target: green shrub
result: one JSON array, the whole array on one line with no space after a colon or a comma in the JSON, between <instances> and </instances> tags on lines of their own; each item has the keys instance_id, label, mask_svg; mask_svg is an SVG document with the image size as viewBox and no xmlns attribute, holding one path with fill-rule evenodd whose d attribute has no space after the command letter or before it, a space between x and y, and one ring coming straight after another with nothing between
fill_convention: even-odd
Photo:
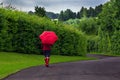
<instances>
[{"instance_id":1,"label":"green shrub","mask_svg":"<svg viewBox=\"0 0 120 80\"><path fill-rule=\"evenodd\" d=\"M98 42L99 36L91 35L92 36L88 36L87 39L87 52L98 52Z\"/></svg>"},{"instance_id":2,"label":"green shrub","mask_svg":"<svg viewBox=\"0 0 120 80\"><path fill-rule=\"evenodd\" d=\"M113 36L112 37L112 41L111 39L112 44L112 48L110 49L112 49L112 53L115 54L116 54L120 55L120 31L115 31Z\"/></svg>"},{"instance_id":3,"label":"green shrub","mask_svg":"<svg viewBox=\"0 0 120 80\"><path fill-rule=\"evenodd\" d=\"M41 54L41 50L40 47L41 43L39 39L39 35L44 31L46 30L50 30L55 31L59 38L59 39L52 48L52 54L72 55L85 55L86 53L86 39L85 35L81 32L67 25L61 24L53 24L55 23L47 18L43 17L41 17L41 18L37 16L33 15L29 15L29 14L23 12L17 11L8 10L0 8L0 23L3 23L1 24L0 25L0 51L9 51L20 52L30 54L30 53L37 54Z\"/></svg>"}]
</instances>

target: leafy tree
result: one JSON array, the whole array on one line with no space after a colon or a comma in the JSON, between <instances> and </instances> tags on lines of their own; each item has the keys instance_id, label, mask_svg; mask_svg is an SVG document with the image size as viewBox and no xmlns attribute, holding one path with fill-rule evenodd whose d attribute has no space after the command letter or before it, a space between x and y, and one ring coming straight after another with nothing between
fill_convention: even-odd
<instances>
[{"instance_id":1,"label":"leafy tree","mask_svg":"<svg viewBox=\"0 0 120 80\"><path fill-rule=\"evenodd\" d=\"M76 15L76 14L71 11L72 10L68 9L64 12L65 20L71 19L75 19Z\"/></svg>"},{"instance_id":2,"label":"leafy tree","mask_svg":"<svg viewBox=\"0 0 120 80\"><path fill-rule=\"evenodd\" d=\"M110 1L106 3L103 7L103 9L98 18L99 20L101 31L101 33L99 34L101 35L105 35L99 38L101 38L100 44L100 46L102 42L103 44L102 43L103 48L103 52L110 52L110 51L115 54L119 54L120 50L119 52L119 48L118 50L120 44L119 43L119 37L117 36L120 36L119 34L120 30L120 14L119 16L120 11L119 6L120 8L120 1L118 0L110 0ZM102 33L103 33L105 34L101 34Z\"/></svg>"},{"instance_id":3,"label":"leafy tree","mask_svg":"<svg viewBox=\"0 0 120 80\"><path fill-rule=\"evenodd\" d=\"M118 12L119 14L119 8L118 10L119 4L118 6L116 1L118 0L111 0L111 1L107 3L104 5L102 13L99 15L99 17L101 25L101 29L106 32L108 32L110 36L114 33L115 30L120 30L116 28L120 28L119 23L120 25L119 19L120 21L119 16L120 15L116 13Z\"/></svg>"},{"instance_id":4,"label":"leafy tree","mask_svg":"<svg viewBox=\"0 0 120 80\"><path fill-rule=\"evenodd\" d=\"M40 7L36 6L35 9L35 14L41 17L42 17L46 16L46 12L44 7Z\"/></svg>"},{"instance_id":5,"label":"leafy tree","mask_svg":"<svg viewBox=\"0 0 120 80\"><path fill-rule=\"evenodd\" d=\"M87 8L82 7L79 14L80 14L80 18L85 17L87 17Z\"/></svg>"},{"instance_id":6,"label":"leafy tree","mask_svg":"<svg viewBox=\"0 0 120 80\"><path fill-rule=\"evenodd\" d=\"M80 12L77 12L76 17L76 18L80 19L81 17L81 16Z\"/></svg>"},{"instance_id":7,"label":"leafy tree","mask_svg":"<svg viewBox=\"0 0 120 80\"><path fill-rule=\"evenodd\" d=\"M76 13L72 12L70 9L66 9L68 10L62 11L60 12L59 19L61 21L65 21L71 19L75 19L76 17Z\"/></svg>"},{"instance_id":8,"label":"leafy tree","mask_svg":"<svg viewBox=\"0 0 120 80\"><path fill-rule=\"evenodd\" d=\"M61 11L58 19L61 21L64 21L64 13L65 12Z\"/></svg>"},{"instance_id":9,"label":"leafy tree","mask_svg":"<svg viewBox=\"0 0 120 80\"><path fill-rule=\"evenodd\" d=\"M113 55L114 54L116 54L120 55L120 31L115 31L113 36L112 37L111 41L112 39L111 43L112 41L112 46L111 47Z\"/></svg>"},{"instance_id":10,"label":"leafy tree","mask_svg":"<svg viewBox=\"0 0 120 80\"><path fill-rule=\"evenodd\" d=\"M76 28L78 28L79 27L80 19L70 19L66 21L64 21L64 24L71 25L75 27Z\"/></svg>"},{"instance_id":11,"label":"leafy tree","mask_svg":"<svg viewBox=\"0 0 120 80\"><path fill-rule=\"evenodd\" d=\"M88 17L95 17L95 10L91 7L90 7L87 14Z\"/></svg>"},{"instance_id":12,"label":"leafy tree","mask_svg":"<svg viewBox=\"0 0 120 80\"><path fill-rule=\"evenodd\" d=\"M93 17L100 15L98 14L102 12L102 9L103 5L101 3L100 5L95 7L94 12L95 10L94 14L95 14Z\"/></svg>"},{"instance_id":13,"label":"leafy tree","mask_svg":"<svg viewBox=\"0 0 120 80\"><path fill-rule=\"evenodd\" d=\"M86 34L90 35L91 34L96 35L98 30L97 25L97 19L93 18L85 18L81 19L81 20L79 24L79 29L86 33Z\"/></svg>"}]
</instances>

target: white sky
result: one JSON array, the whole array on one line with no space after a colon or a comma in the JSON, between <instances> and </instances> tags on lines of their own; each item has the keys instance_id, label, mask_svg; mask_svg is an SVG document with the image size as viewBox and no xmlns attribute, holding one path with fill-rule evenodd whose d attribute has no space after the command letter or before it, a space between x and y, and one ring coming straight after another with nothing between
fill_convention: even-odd
<instances>
[{"instance_id":1,"label":"white sky","mask_svg":"<svg viewBox=\"0 0 120 80\"><path fill-rule=\"evenodd\" d=\"M34 11L34 7L37 5L45 8L46 11L55 12L53 13L58 13L62 10L70 9L74 12L76 12L80 11L81 7L83 6L87 8L92 7L98 6L98 5L106 3L106 2L110 0L0 0L0 3L3 2L5 7L6 5L10 4L14 7L15 7L20 10L25 11Z\"/></svg>"}]
</instances>

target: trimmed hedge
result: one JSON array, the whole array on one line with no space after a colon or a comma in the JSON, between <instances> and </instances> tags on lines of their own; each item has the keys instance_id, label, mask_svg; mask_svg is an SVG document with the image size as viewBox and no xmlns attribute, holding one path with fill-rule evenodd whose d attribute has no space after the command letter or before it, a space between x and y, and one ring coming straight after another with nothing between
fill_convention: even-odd
<instances>
[{"instance_id":1,"label":"trimmed hedge","mask_svg":"<svg viewBox=\"0 0 120 80\"><path fill-rule=\"evenodd\" d=\"M93 35L89 36L87 36L87 52L90 52L88 53L93 52L98 52L99 47L98 44L99 36Z\"/></svg>"},{"instance_id":2,"label":"trimmed hedge","mask_svg":"<svg viewBox=\"0 0 120 80\"><path fill-rule=\"evenodd\" d=\"M113 54L115 54L120 55L120 29L119 31L115 31L113 36L112 37L111 42L112 44L111 49Z\"/></svg>"},{"instance_id":3,"label":"trimmed hedge","mask_svg":"<svg viewBox=\"0 0 120 80\"><path fill-rule=\"evenodd\" d=\"M60 23L56 24L49 19L44 17L40 18L40 17L34 15L30 15L26 13L18 11L14 11L0 8L0 51L8 51L17 52L26 53L31 54L29 53L36 54L41 54L41 49L40 47L41 43L38 36L45 30L50 30L55 31L59 38L59 39L52 48L52 54L73 55L84 55L86 54L87 44L85 35L81 32L73 28L68 26L69 25L58 24Z\"/></svg>"}]
</instances>

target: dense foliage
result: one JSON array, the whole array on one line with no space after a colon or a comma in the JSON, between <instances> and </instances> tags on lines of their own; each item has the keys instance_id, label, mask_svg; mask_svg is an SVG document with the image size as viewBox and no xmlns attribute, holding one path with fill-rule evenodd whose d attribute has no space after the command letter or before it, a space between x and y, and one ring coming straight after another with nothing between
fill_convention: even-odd
<instances>
[{"instance_id":1,"label":"dense foliage","mask_svg":"<svg viewBox=\"0 0 120 80\"><path fill-rule=\"evenodd\" d=\"M98 19L96 18L88 18L84 17L81 19L70 19L66 21L64 21L64 24L72 25L73 26L79 30L87 34L88 35L97 35L98 31L98 21L97 23Z\"/></svg>"},{"instance_id":2,"label":"dense foliage","mask_svg":"<svg viewBox=\"0 0 120 80\"><path fill-rule=\"evenodd\" d=\"M74 55L85 55L85 53L90 52L108 53L117 54L119 55L120 53L120 8L119 10L120 4L119 6L120 2L119 0L110 0L110 1L103 5L98 6L94 9L98 12L92 12L94 11L90 6L89 10L83 7L80 12L82 12L80 19L74 19L78 16L73 14L76 14L69 9L68 9L65 11L61 11L60 15L59 16L59 20L64 21L64 23L56 22L56 24L49 19L44 17L41 17L43 18L33 15L29 15L26 13L15 11L3 9L0 9L0 51L12 51L28 53L35 53L39 54L41 52L40 47L41 44L39 39L38 36L45 30L51 30L56 32L59 38L59 39L52 49L52 54ZM91 18L87 13L87 12L91 12ZM100 15L96 17L95 15L94 16L92 16L96 13ZM74 27L74 28L72 27L73 25Z\"/></svg>"},{"instance_id":3,"label":"dense foliage","mask_svg":"<svg viewBox=\"0 0 120 80\"><path fill-rule=\"evenodd\" d=\"M102 10L102 12L98 15L100 16L94 17L89 18L85 16L86 14L86 12L84 12L84 16L80 19L71 19L67 21L63 22L66 24L72 25L78 29L83 32L87 35L87 51L90 52L95 52L109 54L116 54L120 55L120 14L119 16L120 12L120 8L119 10L120 5L118 4L120 4L119 0L112 0L103 5Z\"/></svg>"},{"instance_id":4,"label":"dense foliage","mask_svg":"<svg viewBox=\"0 0 120 80\"><path fill-rule=\"evenodd\" d=\"M34 15L30 15L26 13L11 10L3 9L0 8L0 51L7 51L27 53L39 54L41 53L41 49L40 47L41 43L38 37L44 30L50 30L55 31L59 38L59 39L52 48L52 54L72 55L85 55L86 53L87 46L86 42L86 38L84 34L83 33L78 31L78 30L68 26L69 25L65 25L58 23L60 24L54 24L54 22L53 22L47 18L43 17L42 18Z\"/></svg>"},{"instance_id":5,"label":"dense foliage","mask_svg":"<svg viewBox=\"0 0 120 80\"><path fill-rule=\"evenodd\" d=\"M104 5L100 4L102 5L97 6L94 8L91 7L88 9L84 7L81 8L80 11L76 12L72 12L72 10L68 9L64 11L61 11L59 15L59 18L57 18L61 21L65 21L71 19L75 19L76 18L81 19L83 17L88 17L86 18L93 17L97 17L100 12L102 11L102 6Z\"/></svg>"},{"instance_id":6,"label":"dense foliage","mask_svg":"<svg viewBox=\"0 0 120 80\"><path fill-rule=\"evenodd\" d=\"M103 10L102 12L99 16L99 20L100 26L99 33L100 39L99 44L100 42L99 46L101 47L100 50L102 52L107 52L116 54L120 54L120 14L119 16L120 12L120 8L119 10L120 6L120 1L118 0L109 0L111 1L107 3L103 6Z\"/></svg>"},{"instance_id":7,"label":"dense foliage","mask_svg":"<svg viewBox=\"0 0 120 80\"><path fill-rule=\"evenodd\" d=\"M96 52L108 54L116 54L120 55L120 14L119 16L120 12L120 8L119 10L120 5L118 4L120 4L119 0L110 0L110 1L106 3L103 7L102 11L96 19L91 18L90 20L90 18L86 18L86 20L84 20L80 21L80 29L88 35L90 36L88 38L87 36L88 44L87 48L88 52ZM93 36L94 34L94 38Z\"/></svg>"}]
</instances>

